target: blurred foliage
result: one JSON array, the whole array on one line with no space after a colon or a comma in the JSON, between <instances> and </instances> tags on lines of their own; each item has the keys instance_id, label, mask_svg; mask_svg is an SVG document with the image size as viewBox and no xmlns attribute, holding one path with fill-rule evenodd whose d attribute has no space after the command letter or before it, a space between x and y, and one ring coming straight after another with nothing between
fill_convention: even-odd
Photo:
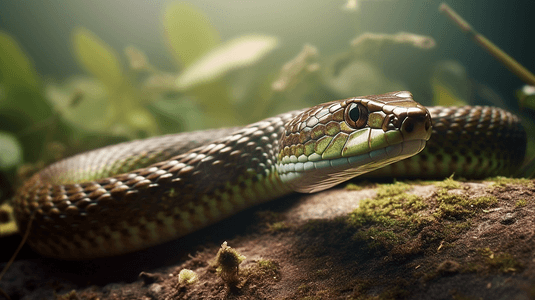
<instances>
[{"instance_id":1,"label":"blurred foliage","mask_svg":"<svg viewBox=\"0 0 535 300\"><path fill-rule=\"evenodd\" d=\"M262 36L245 36L233 40L222 45L216 49L188 66L178 77L176 81L176 86L181 90L187 90L215 79L232 70L249 65L257 61L266 54L275 48L277 41L275 38Z\"/></svg>"},{"instance_id":2,"label":"blurred foliage","mask_svg":"<svg viewBox=\"0 0 535 300\"><path fill-rule=\"evenodd\" d=\"M169 4L165 12L163 18L164 29L166 34L167 43L176 62L178 67L182 66L186 67L192 64L209 51L215 48L221 42L218 31L212 25L207 16L188 3L180 2Z\"/></svg>"},{"instance_id":3,"label":"blurred foliage","mask_svg":"<svg viewBox=\"0 0 535 300\"><path fill-rule=\"evenodd\" d=\"M517 98L518 98L520 102L520 106L528 109L535 110L535 86L526 85L517 91Z\"/></svg>"},{"instance_id":4,"label":"blurred foliage","mask_svg":"<svg viewBox=\"0 0 535 300\"><path fill-rule=\"evenodd\" d=\"M470 82L465 69L462 65L455 61L445 61L437 63L434 68L432 77L431 78L431 82L433 93L434 104L445 106L466 105L470 97Z\"/></svg>"},{"instance_id":5,"label":"blurred foliage","mask_svg":"<svg viewBox=\"0 0 535 300\"><path fill-rule=\"evenodd\" d=\"M292 109L297 109L340 98L408 89L412 91L416 100L424 104L456 105L473 102L479 86L471 84L469 76L463 66L454 61L436 61L424 53L431 52L436 43L432 38L403 32L393 35L369 33L360 34L346 47L341 47L339 53L322 57L319 50L303 41L305 47L293 58L285 62L272 53L284 46L276 37L260 35L244 35L228 41L222 41L217 30L206 15L191 4L177 2L168 4L163 14L163 32L170 54L176 62L176 72L163 71L152 65L141 49L129 45L122 55L86 28L75 28L72 33L72 45L73 55L88 74L74 76L61 82L50 80L43 81L15 39L0 31L0 173L2 198L9 197L17 183L16 178L22 179L44 165L68 155L122 141L155 135L230 125L246 124ZM529 110L534 109L532 96L518 96ZM534 125L527 130L532 134Z\"/></svg>"}]
</instances>

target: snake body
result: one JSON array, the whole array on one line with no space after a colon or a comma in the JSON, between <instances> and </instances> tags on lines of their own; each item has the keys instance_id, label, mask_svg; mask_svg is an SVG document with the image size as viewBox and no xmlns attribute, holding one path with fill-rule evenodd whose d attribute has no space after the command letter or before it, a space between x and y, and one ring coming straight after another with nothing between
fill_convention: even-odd
<instances>
[{"instance_id":1,"label":"snake body","mask_svg":"<svg viewBox=\"0 0 535 300\"><path fill-rule=\"evenodd\" d=\"M413 100L411 93L402 91L379 95L349 98L279 115L247 126L168 135L114 145L80 154L52 164L26 181L14 198L15 216L21 232L29 231L28 243L38 252L46 256L64 259L83 259L121 254L149 247L190 233L254 205L294 192L317 192L364 173L374 176L442 177L454 174L469 177L480 177L511 173L523 160L526 144L526 135L517 117L501 109L489 107L464 107L460 108L424 107ZM428 141L426 150L413 158L405 159L422 151ZM33 214L33 224L27 228Z\"/></svg>"}]
</instances>

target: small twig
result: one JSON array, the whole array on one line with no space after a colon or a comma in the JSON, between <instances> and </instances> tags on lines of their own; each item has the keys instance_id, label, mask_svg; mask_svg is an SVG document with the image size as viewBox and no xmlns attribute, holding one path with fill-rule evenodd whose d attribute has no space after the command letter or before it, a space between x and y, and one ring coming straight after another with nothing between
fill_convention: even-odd
<instances>
[{"instance_id":1,"label":"small twig","mask_svg":"<svg viewBox=\"0 0 535 300\"><path fill-rule=\"evenodd\" d=\"M487 51L499 61L508 69L526 83L535 86L535 75L524 67L514 59L485 37L473 29L469 23L465 20L446 4L442 3L439 8L439 10L447 15L453 22L459 26L461 30L471 36L474 41Z\"/></svg>"},{"instance_id":2,"label":"small twig","mask_svg":"<svg viewBox=\"0 0 535 300\"><path fill-rule=\"evenodd\" d=\"M29 235L31 229L32 223L35 217L36 211L34 211L30 217L30 218L28 222L27 228L21 241L18 247L10 259L7 263L4 268L0 274L0 281L1 281L3 277L13 262L25 243ZM10 299L8 295L1 289L0 290L1 294L7 298Z\"/></svg>"}]
</instances>

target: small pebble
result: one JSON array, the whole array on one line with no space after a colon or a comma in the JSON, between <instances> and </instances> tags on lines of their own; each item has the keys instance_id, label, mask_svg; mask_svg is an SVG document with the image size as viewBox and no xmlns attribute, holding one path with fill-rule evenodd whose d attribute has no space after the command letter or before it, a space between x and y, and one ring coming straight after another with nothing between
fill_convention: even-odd
<instances>
[{"instance_id":1,"label":"small pebble","mask_svg":"<svg viewBox=\"0 0 535 300\"><path fill-rule=\"evenodd\" d=\"M502 220L500 222L501 224L506 225L510 225L514 223L515 221L515 217L514 213L506 213L502 218Z\"/></svg>"},{"instance_id":2,"label":"small pebble","mask_svg":"<svg viewBox=\"0 0 535 300\"><path fill-rule=\"evenodd\" d=\"M139 274L139 278L142 279L144 284L146 285L151 284L159 280L160 278L161 277L157 274L149 273L145 272L142 272Z\"/></svg>"}]
</instances>

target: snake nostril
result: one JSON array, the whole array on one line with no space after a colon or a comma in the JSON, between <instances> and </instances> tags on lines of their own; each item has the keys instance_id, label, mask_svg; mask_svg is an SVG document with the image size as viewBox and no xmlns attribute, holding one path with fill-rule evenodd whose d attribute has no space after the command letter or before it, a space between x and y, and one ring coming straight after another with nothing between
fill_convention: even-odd
<instances>
[{"instance_id":1,"label":"snake nostril","mask_svg":"<svg viewBox=\"0 0 535 300\"><path fill-rule=\"evenodd\" d=\"M408 134L409 133L413 132L415 127L414 123L411 119L407 119L409 120L406 120L405 125L405 130Z\"/></svg>"},{"instance_id":2,"label":"snake nostril","mask_svg":"<svg viewBox=\"0 0 535 300\"><path fill-rule=\"evenodd\" d=\"M424 127L425 125L425 131L427 132L429 130L431 126L431 122L428 120L426 121Z\"/></svg>"}]
</instances>

